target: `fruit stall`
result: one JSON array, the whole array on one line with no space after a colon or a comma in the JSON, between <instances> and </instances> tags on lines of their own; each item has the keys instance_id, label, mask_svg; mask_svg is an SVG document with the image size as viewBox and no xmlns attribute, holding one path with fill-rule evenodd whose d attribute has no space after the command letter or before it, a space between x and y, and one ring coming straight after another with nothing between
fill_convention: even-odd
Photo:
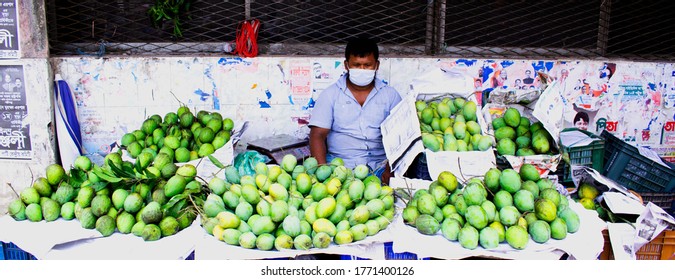
<instances>
[{"instance_id":1,"label":"fruit stall","mask_svg":"<svg viewBox=\"0 0 675 280\"><path fill-rule=\"evenodd\" d=\"M658 163L610 134L563 130L559 86L552 80L533 92L493 92L490 97L475 93L472 87L463 87L465 76L444 77L437 71L413 81L414 92L406 97L383 125L385 149L395 175L387 185L364 164L349 169L339 157L324 165L311 156L301 157L288 153L277 162L255 157L242 166L236 157L252 151L235 147L245 127L215 111L195 110L186 105L139 121L139 127L123 135L99 165L83 154L70 167L55 163L38 172L32 185L17 191L6 216L0 217L1 239L4 259L289 259L324 254L343 259L454 259L477 258L506 259L619 259L626 256L610 255L612 235L621 225L647 225L656 220L665 226L652 228L651 235L627 233L637 235L633 255L641 256L639 249L657 251L659 259L673 258L672 209L675 174L670 163ZM619 200L629 201L634 207L626 211Z\"/></svg>"}]
</instances>

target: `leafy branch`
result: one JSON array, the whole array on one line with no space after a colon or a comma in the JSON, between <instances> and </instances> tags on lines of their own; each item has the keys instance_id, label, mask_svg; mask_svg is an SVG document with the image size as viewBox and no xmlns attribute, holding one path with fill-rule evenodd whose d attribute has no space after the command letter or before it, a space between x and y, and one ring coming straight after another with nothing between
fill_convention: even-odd
<instances>
[{"instance_id":1,"label":"leafy branch","mask_svg":"<svg viewBox=\"0 0 675 280\"><path fill-rule=\"evenodd\" d=\"M148 9L148 14L152 21L154 27L158 28L166 21L171 21L173 25L173 35L176 37L181 37L183 36L181 28L182 24L181 20L181 16L186 16L190 18L188 14L193 0L156 0L155 4Z\"/></svg>"}]
</instances>

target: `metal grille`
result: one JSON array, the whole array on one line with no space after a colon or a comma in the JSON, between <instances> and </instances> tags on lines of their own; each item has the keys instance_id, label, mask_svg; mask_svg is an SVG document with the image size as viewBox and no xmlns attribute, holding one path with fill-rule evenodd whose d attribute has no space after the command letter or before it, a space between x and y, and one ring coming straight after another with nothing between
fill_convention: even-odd
<instances>
[{"instance_id":1,"label":"metal grille","mask_svg":"<svg viewBox=\"0 0 675 280\"><path fill-rule=\"evenodd\" d=\"M635 59L655 60L664 59L672 60L675 55L675 13L675 1L631 1L627 0L619 1L611 1L608 35L607 54Z\"/></svg>"},{"instance_id":2,"label":"metal grille","mask_svg":"<svg viewBox=\"0 0 675 280\"><path fill-rule=\"evenodd\" d=\"M477 1L458 1L448 0L445 6L445 25L440 40L443 44L438 51L442 53L455 54L463 54L467 52L476 52L487 55L508 56L564 56L575 55L588 56L589 52L596 49L600 6L599 1L580 0L576 1L493 1L481 4ZM565 51L565 54L559 53L555 50Z\"/></svg>"},{"instance_id":3,"label":"metal grille","mask_svg":"<svg viewBox=\"0 0 675 280\"><path fill-rule=\"evenodd\" d=\"M105 1L83 0L48 0L46 4L50 50L53 55L88 54L92 55L113 54L170 54L223 52L223 42L234 41L238 24L244 20L244 1L210 0L211 1L192 0L189 12L180 17L182 37L175 36L172 21L166 21L155 28L147 10L156 2L151 0L119 0ZM157 0L161 2L172 0Z\"/></svg>"},{"instance_id":4,"label":"metal grille","mask_svg":"<svg viewBox=\"0 0 675 280\"><path fill-rule=\"evenodd\" d=\"M168 21L155 28L148 14L148 9L157 2L170 2L176 0L118 0L104 1L82 0L48 0L46 4L51 55L156 54L196 54L225 53L224 48L234 41L238 24L248 18L260 19L261 23L258 39L260 54L273 55L333 55L342 53L345 41L350 37L364 35L371 36L379 40L383 54L479 57L570 58L627 58L641 60L675 60L675 24L675 1L585 0L552 1L548 0L531 1L483 0L326 0L193 0L189 12L181 17L182 36L175 36L172 23Z\"/></svg>"}]
</instances>

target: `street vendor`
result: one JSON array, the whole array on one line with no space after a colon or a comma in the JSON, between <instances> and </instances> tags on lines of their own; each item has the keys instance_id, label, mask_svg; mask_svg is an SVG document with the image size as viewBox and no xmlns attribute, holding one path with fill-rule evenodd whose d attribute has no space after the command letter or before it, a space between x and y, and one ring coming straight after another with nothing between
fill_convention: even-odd
<instances>
[{"instance_id":1,"label":"street vendor","mask_svg":"<svg viewBox=\"0 0 675 280\"><path fill-rule=\"evenodd\" d=\"M375 76L379 66L379 53L377 44L373 39L360 38L351 40L346 45L344 66L348 73L341 76L337 81L322 92L316 101L309 124L310 129L309 140L311 155L316 158L319 164L330 162L337 157L342 159L346 167L353 168L360 164L366 164L383 182L388 184L390 172L383 146L380 125L401 100L400 94Z\"/></svg>"}]
</instances>

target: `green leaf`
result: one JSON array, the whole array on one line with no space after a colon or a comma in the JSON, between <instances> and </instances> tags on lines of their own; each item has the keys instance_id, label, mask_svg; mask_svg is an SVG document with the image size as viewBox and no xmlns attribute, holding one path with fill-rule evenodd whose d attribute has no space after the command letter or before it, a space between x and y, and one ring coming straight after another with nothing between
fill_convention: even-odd
<instances>
[{"instance_id":1,"label":"green leaf","mask_svg":"<svg viewBox=\"0 0 675 280\"><path fill-rule=\"evenodd\" d=\"M193 200L196 205L202 207L204 203L204 199L201 197L192 197Z\"/></svg>"},{"instance_id":2,"label":"green leaf","mask_svg":"<svg viewBox=\"0 0 675 280\"><path fill-rule=\"evenodd\" d=\"M163 207L163 209L168 209L174 206L174 205L182 200L186 200L187 198L187 194L183 193L184 194L179 194L172 197Z\"/></svg>"},{"instance_id":3,"label":"green leaf","mask_svg":"<svg viewBox=\"0 0 675 280\"><path fill-rule=\"evenodd\" d=\"M122 181L122 179L114 176L114 174L110 174L107 172L108 171L97 166L95 166L93 170L94 174L98 176L99 178L108 182L116 183Z\"/></svg>"},{"instance_id":4,"label":"green leaf","mask_svg":"<svg viewBox=\"0 0 675 280\"><path fill-rule=\"evenodd\" d=\"M77 188L81 187L82 183L86 180L87 180L87 176L86 172L80 169L76 168L72 168L69 173L68 179L67 180L68 184L69 184L74 187Z\"/></svg>"},{"instance_id":5,"label":"green leaf","mask_svg":"<svg viewBox=\"0 0 675 280\"><path fill-rule=\"evenodd\" d=\"M123 178L136 178L136 176L133 170L133 168L130 169L129 167L123 165L122 168L120 168L110 163L109 162L109 166L112 172L116 177Z\"/></svg>"},{"instance_id":6,"label":"green leaf","mask_svg":"<svg viewBox=\"0 0 675 280\"><path fill-rule=\"evenodd\" d=\"M182 37L182 34L179 23L178 23L176 19L174 22L175 26L174 24L174 35L177 37Z\"/></svg>"},{"instance_id":7,"label":"green leaf","mask_svg":"<svg viewBox=\"0 0 675 280\"><path fill-rule=\"evenodd\" d=\"M177 203L174 205L174 209L180 210L186 207L188 203L188 200L186 199L182 199L184 200L181 200ZM177 210L176 212L178 212Z\"/></svg>"},{"instance_id":8,"label":"green leaf","mask_svg":"<svg viewBox=\"0 0 675 280\"><path fill-rule=\"evenodd\" d=\"M115 177L104 174L97 174L98 177L108 182L115 183L122 181L122 178Z\"/></svg>"},{"instance_id":9,"label":"green leaf","mask_svg":"<svg viewBox=\"0 0 675 280\"><path fill-rule=\"evenodd\" d=\"M96 183L92 183L91 187L97 192L105 188L108 184L107 182L98 182Z\"/></svg>"},{"instance_id":10,"label":"green leaf","mask_svg":"<svg viewBox=\"0 0 675 280\"><path fill-rule=\"evenodd\" d=\"M217 159L213 156L212 155L208 155L208 159L217 167L222 169L226 167Z\"/></svg>"}]
</instances>

